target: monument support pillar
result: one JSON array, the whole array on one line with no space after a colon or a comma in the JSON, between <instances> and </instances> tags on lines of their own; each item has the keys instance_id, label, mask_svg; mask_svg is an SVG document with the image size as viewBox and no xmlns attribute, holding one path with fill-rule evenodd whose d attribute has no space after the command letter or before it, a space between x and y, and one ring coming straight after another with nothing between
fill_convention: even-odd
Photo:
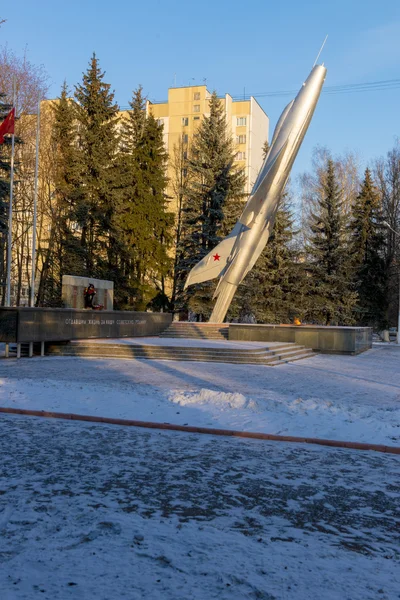
<instances>
[{"instance_id":1,"label":"monument support pillar","mask_svg":"<svg viewBox=\"0 0 400 600\"><path fill-rule=\"evenodd\" d=\"M229 282L221 281L220 286L219 293L213 310L209 320L210 323L223 324L225 317L233 298L238 286Z\"/></svg>"}]
</instances>

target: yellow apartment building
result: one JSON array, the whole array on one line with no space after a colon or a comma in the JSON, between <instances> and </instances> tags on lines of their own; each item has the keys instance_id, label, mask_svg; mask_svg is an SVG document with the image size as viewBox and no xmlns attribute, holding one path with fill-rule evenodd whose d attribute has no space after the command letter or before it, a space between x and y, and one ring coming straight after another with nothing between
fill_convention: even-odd
<instances>
[{"instance_id":1,"label":"yellow apartment building","mask_svg":"<svg viewBox=\"0 0 400 600\"><path fill-rule=\"evenodd\" d=\"M263 144L268 139L269 123L269 118L253 97L248 100L235 100L227 93L220 101L225 110L227 125L232 134L236 149L236 159L239 166L245 169L246 177L246 185L245 192L249 194L255 181L263 160ZM180 140L189 144L203 118L209 115L209 102L211 95L204 84L198 86L178 87L168 88L168 102L147 102L146 112L151 112L158 122L164 126L164 141L169 157L173 156L174 146L178 146Z\"/></svg>"}]
</instances>

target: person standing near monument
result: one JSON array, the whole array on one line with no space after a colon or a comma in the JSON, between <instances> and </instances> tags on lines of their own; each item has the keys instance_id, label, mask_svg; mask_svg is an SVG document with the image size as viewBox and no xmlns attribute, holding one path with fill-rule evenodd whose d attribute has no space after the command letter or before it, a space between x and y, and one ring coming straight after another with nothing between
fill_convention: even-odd
<instances>
[{"instance_id":1,"label":"person standing near monument","mask_svg":"<svg viewBox=\"0 0 400 600\"><path fill-rule=\"evenodd\" d=\"M93 284L90 283L87 288L84 289L84 306L85 308L94 309L93 302L95 294L96 296L96 291Z\"/></svg>"}]
</instances>

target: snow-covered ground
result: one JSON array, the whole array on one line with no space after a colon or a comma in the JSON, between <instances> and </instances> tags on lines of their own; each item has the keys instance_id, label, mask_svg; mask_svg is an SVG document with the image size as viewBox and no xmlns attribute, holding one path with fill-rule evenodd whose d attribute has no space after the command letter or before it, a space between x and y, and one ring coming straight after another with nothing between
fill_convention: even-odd
<instances>
[{"instance_id":1,"label":"snow-covered ground","mask_svg":"<svg viewBox=\"0 0 400 600\"><path fill-rule=\"evenodd\" d=\"M0 419L0 600L183 600L394 600L400 597L400 573L398 535L400 456L196 435L4 415ZM67 399L72 371L83 385L83 375L76 361L62 361L64 378L46 388L57 398L61 386ZM29 369L49 369L53 361L31 361ZM85 363L95 381L99 363ZM129 371L125 366L113 380L127 378ZM25 375L28 361L19 363ZM140 365L131 362L132 372Z\"/></svg>"},{"instance_id":2,"label":"snow-covered ground","mask_svg":"<svg viewBox=\"0 0 400 600\"><path fill-rule=\"evenodd\" d=\"M398 600L400 596L400 549L398 545L400 456L291 444L284 444L94 424L0 415L0 600L140 600L321 600ZM157 421L400 445L400 347L378 346L357 357L321 356L277 367L165 361L68 358L0 359L0 405Z\"/></svg>"},{"instance_id":3,"label":"snow-covered ground","mask_svg":"<svg viewBox=\"0 0 400 600\"><path fill-rule=\"evenodd\" d=\"M400 446L400 347L380 345L358 356L334 356L320 355L302 361L273 368L254 365L234 365L217 363L71 358L4 359L0 361L0 406L38 409L135 419L291 435L316 437Z\"/></svg>"}]
</instances>

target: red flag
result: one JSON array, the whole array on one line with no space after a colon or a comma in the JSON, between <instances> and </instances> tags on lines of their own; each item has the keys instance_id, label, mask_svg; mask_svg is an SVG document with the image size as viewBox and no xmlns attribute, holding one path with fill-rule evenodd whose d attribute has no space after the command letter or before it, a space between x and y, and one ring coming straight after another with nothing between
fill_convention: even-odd
<instances>
[{"instance_id":1,"label":"red flag","mask_svg":"<svg viewBox=\"0 0 400 600\"><path fill-rule=\"evenodd\" d=\"M15 108L12 108L12 109L8 114L4 120L0 125L0 144L4 143L4 135L7 134L14 134L15 116Z\"/></svg>"}]
</instances>

